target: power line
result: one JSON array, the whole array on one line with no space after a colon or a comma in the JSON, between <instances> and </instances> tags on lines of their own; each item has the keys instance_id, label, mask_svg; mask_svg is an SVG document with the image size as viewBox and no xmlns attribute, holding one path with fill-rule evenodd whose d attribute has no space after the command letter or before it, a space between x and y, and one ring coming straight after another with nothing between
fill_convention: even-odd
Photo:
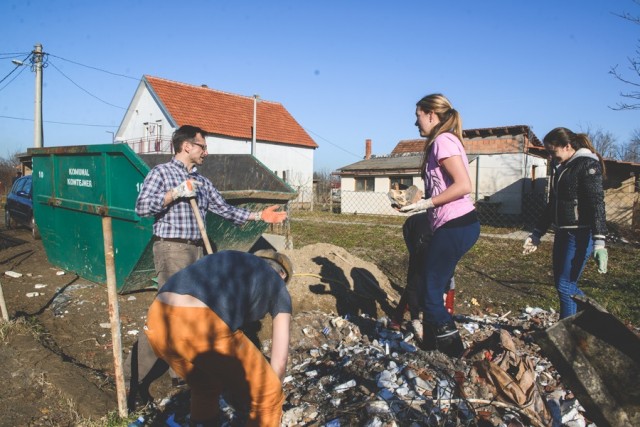
<instances>
[{"instance_id":1,"label":"power line","mask_svg":"<svg viewBox=\"0 0 640 427\"><path fill-rule=\"evenodd\" d=\"M21 67L20 73L19 71L18 74L17 74L2 87L0 88L0 92L1 91L14 81L18 76L22 74L27 67ZM15 72L15 69L14 70Z\"/></svg>"},{"instance_id":2,"label":"power line","mask_svg":"<svg viewBox=\"0 0 640 427\"><path fill-rule=\"evenodd\" d=\"M20 67L24 64L21 64L24 63L31 55L31 53L30 53L21 61L22 63L20 64L16 64L16 65L13 70L12 70L4 77L0 80L0 84L1 83L5 80L14 72Z\"/></svg>"},{"instance_id":3,"label":"power line","mask_svg":"<svg viewBox=\"0 0 640 427\"><path fill-rule=\"evenodd\" d=\"M304 128L306 131L316 136L324 141L346 153L351 155L357 158L362 158L362 154L355 154L349 151L338 145L333 143L325 138L324 138L316 133L308 129Z\"/></svg>"},{"instance_id":4,"label":"power line","mask_svg":"<svg viewBox=\"0 0 640 427\"><path fill-rule=\"evenodd\" d=\"M98 97L82 87L65 74L57 67L56 67L54 63L49 60L48 63L54 67L59 73L70 81L70 82L83 91L94 98L107 105L117 108L125 110L127 110L127 108L115 105L108 102Z\"/></svg>"},{"instance_id":5,"label":"power line","mask_svg":"<svg viewBox=\"0 0 640 427\"><path fill-rule=\"evenodd\" d=\"M109 125L96 124L76 123L67 122L51 121L45 120L42 122L54 124L69 125L77 126L96 127L116 128L119 126ZM11 119L15 120L28 121L33 121L34 119L25 118L0 115L0 118Z\"/></svg>"},{"instance_id":6,"label":"power line","mask_svg":"<svg viewBox=\"0 0 640 427\"><path fill-rule=\"evenodd\" d=\"M109 74L134 80L138 81L140 79L138 78L122 74L116 73L110 71L95 67L83 64L67 59L52 54L48 54L51 56L64 61L72 63L76 65L77 65L95 70Z\"/></svg>"},{"instance_id":7,"label":"power line","mask_svg":"<svg viewBox=\"0 0 640 427\"><path fill-rule=\"evenodd\" d=\"M6 59L14 57L20 55L30 54L30 52L16 52L12 53L0 53L0 59Z\"/></svg>"}]
</instances>

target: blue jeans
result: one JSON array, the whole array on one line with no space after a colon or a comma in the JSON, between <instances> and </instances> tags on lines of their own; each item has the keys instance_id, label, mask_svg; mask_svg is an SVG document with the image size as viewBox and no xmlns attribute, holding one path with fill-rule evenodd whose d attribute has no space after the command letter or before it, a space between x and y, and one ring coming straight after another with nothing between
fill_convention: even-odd
<instances>
[{"instance_id":1,"label":"blue jeans","mask_svg":"<svg viewBox=\"0 0 640 427\"><path fill-rule=\"evenodd\" d=\"M470 250L479 238L480 230L480 224L476 222L469 225L447 228L440 227L433 234L430 245L423 255L421 277L418 289L418 297L421 307L424 311L423 321L437 325L441 325L452 321L452 317L447 311L444 305L443 295L448 289L450 279L453 275L457 264L464 254Z\"/></svg>"},{"instance_id":2,"label":"blue jeans","mask_svg":"<svg viewBox=\"0 0 640 427\"><path fill-rule=\"evenodd\" d=\"M577 304L570 298L574 295L585 295L578 287L577 282L593 249L592 233L590 229L559 229L556 233L554 241L553 254L553 263L554 281L560 300L560 319L576 314L577 309Z\"/></svg>"}]
</instances>

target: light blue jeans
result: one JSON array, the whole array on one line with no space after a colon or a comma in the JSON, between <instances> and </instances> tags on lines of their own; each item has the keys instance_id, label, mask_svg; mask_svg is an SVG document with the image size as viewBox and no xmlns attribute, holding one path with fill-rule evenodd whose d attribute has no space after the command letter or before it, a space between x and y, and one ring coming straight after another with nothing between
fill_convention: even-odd
<instances>
[{"instance_id":1,"label":"light blue jeans","mask_svg":"<svg viewBox=\"0 0 640 427\"><path fill-rule=\"evenodd\" d=\"M577 282L593 249L593 244L591 230L586 228L582 229L561 229L557 230L554 241L553 254L553 264L554 280L560 301L560 319L576 314L577 309L577 304L570 298L574 295L585 295L578 287Z\"/></svg>"}]
</instances>

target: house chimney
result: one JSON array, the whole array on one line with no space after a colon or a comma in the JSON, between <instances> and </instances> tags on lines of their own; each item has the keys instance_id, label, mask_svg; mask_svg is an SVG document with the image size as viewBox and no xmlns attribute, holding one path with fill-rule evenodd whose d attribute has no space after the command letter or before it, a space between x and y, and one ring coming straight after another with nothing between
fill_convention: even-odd
<instances>
[{"instance_id":1,"label":"house chimney","mask_svg":"<svg viewBox=\"0 0 640 427\"><path fill-rule=\"evenodd\" d=\"M365 148L365 159L370 159L371 157L371 139L366 139Z\"/></svg>"}]
</instances>

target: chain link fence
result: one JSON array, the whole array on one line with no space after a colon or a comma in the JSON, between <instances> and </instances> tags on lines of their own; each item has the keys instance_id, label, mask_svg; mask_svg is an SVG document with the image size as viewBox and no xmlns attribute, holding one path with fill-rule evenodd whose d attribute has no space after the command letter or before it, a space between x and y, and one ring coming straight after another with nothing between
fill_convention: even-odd
<instances>
[{"instance_id":1,"label":"chain link fence","mask_svg":"<svg viewBox=\"0 0 640 427\"><path fill-rule=\"evenodd\" d=\"M537 191L522 191L522 186L512 186L514 190L506 189L492 194L475 192L471 194L482 225L497 228L504 228L511 232L520 230L523 234L532 230L537 220L542 214L547 202L548 185L536 186ZM324 188L322 192L317 191L311 207L307 206L306 210L329 212L339 215L366 215L407 216L392 209L387 193L367 191L349 191ZM615 188L607 189L605 193L606 214L610 237L640 239L640 195L633 179ZM292 203L290 207L292 214L297 210L304 209L301 205Z\"/></svg>"}]
</instances>

